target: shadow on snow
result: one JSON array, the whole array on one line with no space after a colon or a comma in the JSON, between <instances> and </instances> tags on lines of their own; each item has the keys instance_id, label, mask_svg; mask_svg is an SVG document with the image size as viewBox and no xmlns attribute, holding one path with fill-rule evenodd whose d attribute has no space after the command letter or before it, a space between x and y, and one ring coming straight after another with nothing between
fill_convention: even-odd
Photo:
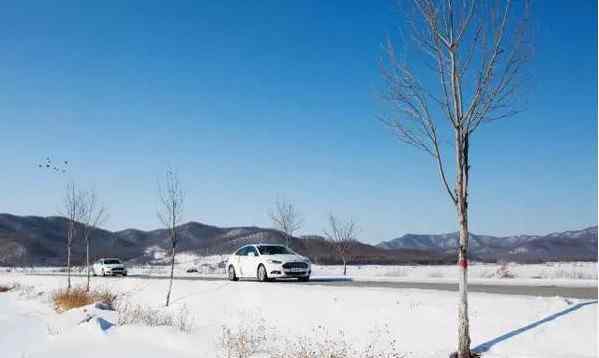
<instances>
[{"instance_id":1,"label":"shadow on snow","mask_svg":"<svg viewBox=\"0 0 599 358\"><path fill-rule=\"evenodd\" d=\"M515 330L513 330L493 339L483 343L479 345L472 349L473 352L479 353L483 353L488 351L495 345L511 338L534 328L580 309L585 306L593 304L597 304L597 300L586 302L576 304L566 309L529 324L525 326Z\"/></svg>"}]
</instances>

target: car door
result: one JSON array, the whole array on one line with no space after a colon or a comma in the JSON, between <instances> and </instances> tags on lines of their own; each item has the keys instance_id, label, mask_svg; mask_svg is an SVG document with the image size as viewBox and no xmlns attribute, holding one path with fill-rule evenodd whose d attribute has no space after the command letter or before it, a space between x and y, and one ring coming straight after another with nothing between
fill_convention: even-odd
<instances>
[{"instance_id":1,"label":"car door","mask_svg":"<svg viewBox=\"0 0 599 358\"><path fill-rule=\"evenodd\" d=\"M98 260L94 265L93 269L95 274L101 274L101 272L102 260Z\"/></svg>"},{"instance_id":2,"label":"car door","mask_svg":"<svg viewBox=\"0 0 599 358\"><path fill-rule=\"evenodd\" d=\"M247 258L248 248L249 247L243 247L239 249L235 255L235 259L236 261L234 264L238 273L239 277L245 277L244 270L245 259Z\"/></svg>"},{"instance_id":3,"label":"car door","mask_svg":"<svg viewBox=\"0 0 599 358\"><path fill-rule=\"evenodd\" d=\"M257 269L259 258L257 250L254 246L248 246L247 254L244 258L243 269L245 277L249 277L256 278L257 276Z\"/></svg>"}]
</instances>

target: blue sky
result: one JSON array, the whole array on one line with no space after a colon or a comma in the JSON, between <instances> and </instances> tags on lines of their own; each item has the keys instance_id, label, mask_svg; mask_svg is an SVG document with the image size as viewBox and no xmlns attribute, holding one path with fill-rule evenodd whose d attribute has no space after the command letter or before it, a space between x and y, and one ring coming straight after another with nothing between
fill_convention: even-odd
<instances>
[{"instance_id":1,"label":"blue sky","mask_svg":"<svg viewBox=\"0 0 599 358\"><path fill-rule=\"evenodd\" d=\"M37 2L4 4L0 16L4 31L0 32L0 134L0 159L3 169L0 211L28 215L54 215L58 211L65 181L71 177L84 186L93 186L110 210L109 229L158 227L156 179L170 165L178 170L186 192L185 219L223 226L251 225L270 226L268 212L278 195L295 202L305 219L304 233L321 233L329 211L359 221L362 241L379 242L408 232L433 233L456 231L455 213L441 186L430 157L396 140L376 119L382 112L377 93L382 89L378 65L386 36L400 42L401 11L394 1L266 1L180 2L173 8L154 2L108 2L82 8L77 2L54 5ZM529 68L532 80L526 90L527 110L516 117L481 127L472 142L471 199L471 230L478 233L497 234L545 233L597 224L597 3L589 0L567 5L560 1L535 2L535 57ZM71 162L68 177L37 169L35 165L46 156Z\"/></svg>"}]
</instances>

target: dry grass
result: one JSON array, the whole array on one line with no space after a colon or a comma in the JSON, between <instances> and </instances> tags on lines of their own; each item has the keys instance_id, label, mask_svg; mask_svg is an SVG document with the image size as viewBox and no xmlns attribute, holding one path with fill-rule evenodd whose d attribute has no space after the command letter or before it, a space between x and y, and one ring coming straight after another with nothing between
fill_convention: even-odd
<instances>
[{"instance_id":1,"label":"dry grass","mask_svg":"<svg viewBox=\"0 0 599 358\"><path fill-rule=\"evenodd\" d=\"M248 358L258 353L265 353L266 351L265 343L267 342L267 334L262 320L258 325L252 326L245 324L235 329L223 327L221 339L221 347L225 358Z\"/></svg>"},{"instance_id":2,"label":"dry grass","mask_svg":"<svg viewBox=\"0 0 599 358\"><path fill-rule=\"evenodd\" d=\"M98 302L101 302L109 305L113 304L117 296L108 290L94 290L86 291L86 289L82 287L76 287L69 289L61 289L52 293L52 300L54 303L56 311L61 312L91 304Z\"/></svg>"},{"instance_id":3,"label":"dry grass","mask_svg":"<svg viewBox=\"0 0 599 358\"><path fill-rule=\"evenodd\" d=\"M115 306L118 316L118 325L143 325L153 327L163 326L172 327L184 333L192 333L194 326L193 319L186 306L182 306L178 311L174 312L169 310L152 308L140 305L134 305L124 302L118 302Z\"/></svg>"},{"instance_id":4,"label":"dry grass","mask_svg":"<svg viewBox=\"0 0 599 358\"><path fill-rule=\"evenodd\" d=\"M406 356L399 352L396 339L391 338L391 333L388 328L375 332L376 341L372 342L367 347L359 347L353 344L345 337L344 332L340 330L334 333L330 333L325 327L321 326L314 330L312 337L302 337L293 342L288 342L271 356L278 358L403 358Z\"/></svg>"},{"instance_id":5,"label":"dry grass","mask_svg":"<svg viewBox=\"0 0 599 358\"><path fill-rule=\"evenodd\" d=\"M402 358L406 356L397 350L397 341L393 339L386 339L378 340L365 347L360 348L349 342L342 331L338 331L332 334L325 328L320 326L315 329L312 335L299 337L293 340L278 336L273 331L266 328L263 321L256 325L243 325L235 329L223 328L221 340L222 357L227 358L249 358L255 356L267 356L271 358ZM388 330L376 333L381 337L391 334Z\"/></svg>"}]
</instances>

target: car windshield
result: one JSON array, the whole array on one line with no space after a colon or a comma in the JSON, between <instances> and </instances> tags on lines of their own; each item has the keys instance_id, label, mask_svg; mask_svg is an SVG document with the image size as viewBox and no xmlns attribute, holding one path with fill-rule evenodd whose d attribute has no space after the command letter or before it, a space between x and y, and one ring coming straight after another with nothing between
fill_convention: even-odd
<instances>
[{"instance_id":1,"label":"car windshield","mask_svg":"<svg viewBox=\"0 0 599 358\"><path fill-rule=\"evenodd\" d=\"M104 264L112 265L113 264L120 264L121 262L119 260L115 259L106 259L108 260L104 260Z\"/></svg>"},{"instance_id":2,"label":"car windshield","mask_svg":"<svg viewBox=\"0 0 599 358\"><path fill-rule=\"evenodd\" d=\"M260 245L259 244L258 249L261 255L270 255L289 254L293 254L293 252L283 246L273 245Z\"/></svg>"}]
</instances>

